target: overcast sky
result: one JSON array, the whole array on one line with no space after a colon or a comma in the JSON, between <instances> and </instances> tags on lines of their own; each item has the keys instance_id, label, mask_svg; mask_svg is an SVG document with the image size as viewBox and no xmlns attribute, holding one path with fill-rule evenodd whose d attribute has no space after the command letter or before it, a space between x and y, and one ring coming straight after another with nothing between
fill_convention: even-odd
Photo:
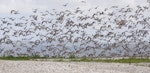
<instances>
[{"instance_id":1,"label":"overcast sky","mask_svg":"<svg viewBox=\"0 0 150 73\"><path fill-rule=\"evenodd\" d=\"M87 9L95 6L100 6L98 7L104 8L109 7L115 5L121 6L125 6L129 5L134 7L135 6L139 4L142 5L146 4L146 0L0 0L0 14L8 14L11 10L15 9L13 10L19 10L21 12L29 13L33 10L31 9L40 9L47 10L54 9L54 8L59 10L61 9L68 8L66 9L71 9L79 7L83 9ZM67 7L64 7L61 5L65 4L68 3ZM82 1L86 1L84 3L80 2Z\"/></svg>"}]
</instances>

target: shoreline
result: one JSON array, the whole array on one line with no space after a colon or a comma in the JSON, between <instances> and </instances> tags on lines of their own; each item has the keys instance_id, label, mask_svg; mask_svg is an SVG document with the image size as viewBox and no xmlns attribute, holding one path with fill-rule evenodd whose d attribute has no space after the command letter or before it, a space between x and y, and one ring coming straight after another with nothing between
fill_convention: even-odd
<instances>
[{"instance_id":1,"label":"shoreline","mask_svg":"<svg viewBox=\"0 0 150 73\"><path fill-rule=\"evenodd\" d=\"M58 62L42 61L10 61L10 60L8 61L0 60L0 73L149 73L150 69L150 67L146 66L144 66L132 64L128 65L130 64L114 63L105 63L89 62ZM149 63L144 63L149 65L150 65Z\"/></svg>"}]
</instances>

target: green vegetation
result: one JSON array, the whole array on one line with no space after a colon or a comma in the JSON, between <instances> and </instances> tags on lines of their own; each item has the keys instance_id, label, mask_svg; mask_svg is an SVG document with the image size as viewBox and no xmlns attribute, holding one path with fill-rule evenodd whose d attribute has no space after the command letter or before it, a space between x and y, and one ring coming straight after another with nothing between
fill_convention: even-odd
<instances>
[{"instance_id":1,"label":"green vegetation","mask_svg":"<svg viewBox=\"0 0 150 73\"><path fill-rule=\"evenodd\" d=\"M69 59L75 59L75 55L73 54L72 53L69 57Z\"/></svg>"},{"instance_id":2,"label":"green vegetation","mask_svg":"<svg viewBox=\"0 0 150 73\"><path fill-rule=\"evenodd\" d=\"M69 61L78 62L100 62L113 63L145 63L150 62L150 59L146 58L130 58L124 59L126 58L120 59L90 59L84 56L85 57L83 57L79 59L74 59L76 58L72 59L69 59ZM67 59L62 59L64 60L60 59L62 60L60 61L64 61Z\"/></svg>"},{"instance_id":3,"label":"green vegetation","mask_svg":"<svg viewBox=\"0 0 150 73\"><path fill-rule=\"evenodd\" d=\"M32 60L41 59L42 60L46 59L55 61L60 62L72 61L73 62L99 62L114 63L145 63L150 62L150 59L146 58L130 58L124 59L126 58L120 59L90 59L85 56L84 56L81 58L75 58L75 55L70 55L68 59L67 59L63 57L55 57L51 58L41 57L37 55L33 56L20 57L6 56L0 57L1 60Z\"/></svg>"},{"instance_id":4,"label":"green vegetation","mask_svg":"<svg viewBox=\"0 0 150 73\"><path fill-rule=\"evenodd\" d=\"M70 61L81 62L101 62L114 63L143 63L150 62L150 59L146 58L133 58L123 59L125 58L121 59L115 59L117 60L113 59L103 59L105 60L99 59L88 59L84 57L82 58L77 60L77 59L72 60Z\"/></svg>"},{"instance_id":5,"label":"green vegetation","mask_svg":"<svg viewBox=\"0 0 150 73\"><path fill-rule=\"evenodd\" d=\"M66 57L61 56L53 56L48 59L62 59Z\"/></svg>"},{"instance_id":6,"label":"green vegetation","mask_svg":"<svg viewBox=\"0 0 150 73\"><path fill-rule=\"evenodd\" d=\"M18 57L10 56L6 56L0 57L1 60L26 60L39 59L46 59L43 57L41 57L37 55L33 55L35 56L22 56Z\"/></svg>"}]
</instances>

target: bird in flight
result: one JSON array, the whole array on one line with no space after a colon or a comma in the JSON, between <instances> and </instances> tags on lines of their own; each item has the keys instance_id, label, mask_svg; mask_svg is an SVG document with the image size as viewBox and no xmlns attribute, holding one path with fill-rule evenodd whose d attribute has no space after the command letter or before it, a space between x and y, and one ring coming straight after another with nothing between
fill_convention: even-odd
<instances>
[{"instance_id":1,"label":"bird in flight","mask_svg":"<svg viewBox=\"0 0 150 73\"><path fill-rule=\"evenodd\" d=\"M65 7L69 4L67 3L63 5Z\"/></svg>"},{"instance_id":2,"label":"bird in flight","mask_svg":"<svg viewBox=\"0 0 150 73\"><path fill-rule=\"evenodd\" d=\"M11 14L19 14L19 12L15 10L11 10Z\"/></svg>"},{"instance_id":3,"label":"bird in flight","mask_svg":"<svg viewBox=\"0 0 150 73\"><path fill-rule=\"evenodd\" d=\"M86 3L86 1L81 1L81 3Z\"/></svg>"}]
</instances>

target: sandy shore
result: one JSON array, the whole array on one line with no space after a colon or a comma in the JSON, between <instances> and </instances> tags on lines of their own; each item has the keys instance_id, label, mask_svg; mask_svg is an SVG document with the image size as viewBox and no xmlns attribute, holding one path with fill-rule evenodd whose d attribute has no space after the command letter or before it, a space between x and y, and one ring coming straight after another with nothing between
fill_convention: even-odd
<instances>
[{"instance_id":1,"label":"sandy shore","mask_svg":"<svg viewBox=\"0 0 150 73\"><path fill-rule=\"evenodd\" d=\"M104 63L88 62L58 62L42 61L8 61L0 60L0 73L150 73L150 67L146 66L137 66L133 64L131 65L127 64L111 63Z\"/></svg>"}]
</instances>

